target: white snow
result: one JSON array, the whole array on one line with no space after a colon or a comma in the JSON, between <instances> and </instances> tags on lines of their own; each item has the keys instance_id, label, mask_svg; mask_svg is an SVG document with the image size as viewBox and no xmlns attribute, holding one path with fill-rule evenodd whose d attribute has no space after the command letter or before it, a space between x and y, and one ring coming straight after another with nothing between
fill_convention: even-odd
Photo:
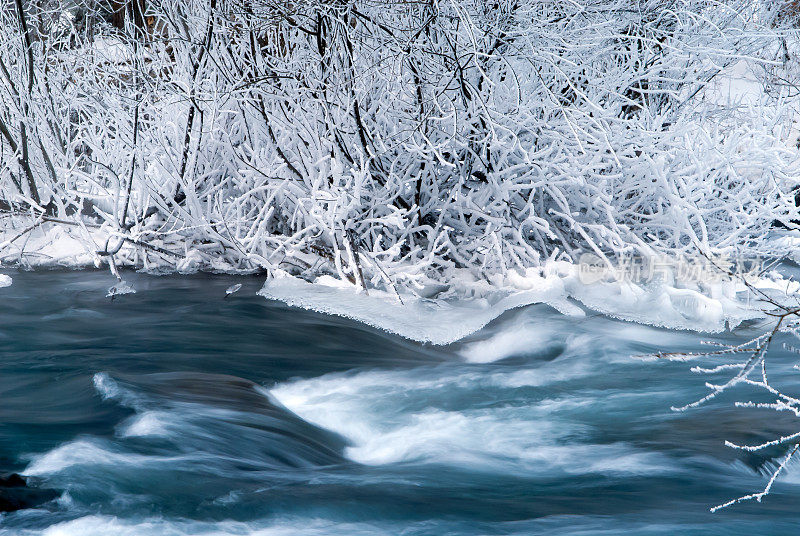
<instances>
[{"instance_id":1,"label":"white snow","mask_svg":"<svg viewBox=\"0 0 800 536\"><path fill-rule=\"evenodd\" d=\"M105 239L98 231L91 236L87 236L88 231L76 226L68 226L44 222L39 226L9 243L13 239L19 234L19 230L13 228L0 231L0 242L3 246L0 250L0 261L4 264L13 264L18 263L24 266L39 267L63 266L73 268L80 268L96 264L97 256L92 246Z\"/></svg>"},{"instance_id":2,"label":"white snow","mask_svg":"<svg viewBox=\"0 0 800 536\"><path fill-rule=\"evenodd\" d=\"M130 62L135 58L130 46L119 39L115 37L103 36L95 38L90 50L101 60L113 64L122 64Z\"/></svg>"},{"instance_id":3,"label":"white snow","mask_svg":"<svg viewBox=\"0 0 800 536\"><path fill-rule=\"evenodd\" d=\"M405 46L402 40L365 32L351 56L333 55L325 74L303 58L317 51L303 35L288 34L286 51L264 58L272 69L290 69L301 87L330 87L325 98L275 87L271 76L261 77L251 89L271 102L259 111L226 73L226 47L209 46L208 60L195 67L180 58L192 57L209 13L206 6L174 1L153 12L157 20L175 10L197 23L174 28L182 37L135 46L118 33L73 35L74 45L53 48L52 61L35 65L66 91L37 94L26 117L9 107L9 124L32 120L30 131L43 136L41 150L54 149L51 126L76 111L74 151L50 150L57 181L41 183L41 203L58 200L60 224L33 211L6 219L0 237L0 263L27 266L100 266L110 260L96 253L124 237L127 241L113 256L114 264L156 271L272 271L260 294L300 307L351 318L415 340L444 345L476 331L508 309L543 302L569 315L582 315L584 308L632 321L680 329L720 331L758 314L736 284L671 281L644 285L621 281L582 282L573 265L543 260L586 250L674 255L690 247L716 253L737 249L756 255L781 253L782 244L770 238L775 220L788 221L796 211L798 98L781 78L796 79L794 51L797 39L763 25L761 7L752 3L734 18L726 5L689 2L665 19L643 25L642 16L616 1L596 12L567 1L557 22L537 2L519 3L510 11L532 17L516 40L520 47L501 52L491 45L507 31L480 3L444 3L441 16L429 21L432 42L449 44L443 49ZM451 86L447 57L479 56L486 65L473 73L486 94L477 107ZM400 5L363 5L376 24L412 29L424 22ZM187 156L192 171L180 177L186 201L175 204L177 159L195 128ZM7 169L2 172L2 199L22 202ZM369 103L358 126L349 107L330 107L328 103L356 101ZM192 98L209 103L195 123L186 128ZM646 51L623 43L640 31L654 39ZM424 75L419 96L404 64L412 61ZM524 343L509 338L494 342L507 350L490 353L498 360ZM22 51L11 32L0 49L11 58ZM647 80L649 99L631 98L634 83ZM772 292L797 292L789 283L765 279ZM470 155L476 142L493 157L481 164ZM231 14L233 26L252 23L245 12ZM343 280L363 277L369 296ZM786 251L796 251L800 236L786 235ZM147 99L131 76L150 81ZM47 176L39 157L34 160L36 176ZM350 68L365 75L351 88ZM344 154L330 151L333 131ZM363 131L370 132L370 148L363 154ZM130 129L136 114L151 118ZM297 9L309 16L316 8L310 4ZM120 284L109 295L133 291ZM671 36L667 47L656 35ZM131 246L139 239L151 249ZM465 20L456 30L448 21Z\"/></svg>"},{"instance_id":4,"label":"white snow","mask_svg":"<svg viewBox=\"0 0 800 536\"><path fill-rule=\"evenodd\" d=\"M452 301L423 299L408 295L404 296L402 305L391 293L370 290L368 295L359 291L356 287L327 276L320 276L313 284L281 271L275 271L258 293L266 298L283 301L289 305L350 318L413 340L441 345L456 341L478 330L507 310L535 303L546 303L567 314L583 315L583 311L567 301L558 280L541 278L532 282L528 289L508 293L496 292L477 299Z\"/></svg>"},{"instance_id":5,"label":"white snow","mask_svg":"<svg viewBox=\"0 0 800 536\"><path fill-rule=\"evenodd\" d=\"M324 275L311 283L277 270L258 293L266 298L283 301L289 305L350 318L413 340L441 345L452 343L480 329L507 310L536 303L545 303L568 315L583 316L584 312L575 302L597 312L620 319L654 326L703 332L719 332L735 327L745 320L763 316L748 295L746 286L739 281L707 281L700 284L687 281L654 282L646 285L627 281L599 281L584 283L576 265L560 261L548 263L544 269L532 269L523 275L515 274L496 285L463 282L447 299L424 299L406 295L401 303L390 293L370 289L367 295L351 284ZM527 329L523 339L508 333L488 344L499 346L492 353L481 347L463 354L465 359L475 361L500 359L531 342L525 339L535 336ZM800 296L800 285L771 272L754 286L787 298Z\"/></svg>"},{"instance_id":6,"label":"white snow","mask_svg":"<svg viewBox=\"0 0 800 536\"><path fill-rule=\"evenodd\" d=\"M348 282L324 274L311 282L275 269L259 292L262 297L283 301L289 305L350 318L413 340L441 345L451 343L479 330L507 310L532 304L545 303L567 315L584 316L584 308L621 319L648 325L705 332L719 332L762 314L740 282L708 281L701 284L672 277L646 285L625 281L603 280L588 282L581 276L578 266L564 261L549 261L540 268L532 268L523 273L512 271L491 281L477 280L468 272L455 270L449 276L450 286L431 283L428 287L437 291L418 290L418 294L443 297L423 298L400 288L402 304L394 292L370 288L367 294ZM2 261L12 263L22 260L25 265L36 267L65 266L76 268L97 264L99 257L89 244L103 244L106 238L100 230L87 230L74 226L44 224L6 247ZM782 299L800 296L798 283L771 272L760 279L756 285ZM800 234L796 232L786 232L769 238L796 260ZM474 355L464 354L467 360L502 359L505 351L480 349ZM510 352L526 343L506 334L504 339L494 343ZM136 292L125 281L109 289L109 296ZM10 276L0 275L0 287L11 284ZM1 237L7 240L15 235L7 232ZM225 293L239 291L234 284ZM525 337L533 337L527 329Z\"/></svg>"}]
</instances>

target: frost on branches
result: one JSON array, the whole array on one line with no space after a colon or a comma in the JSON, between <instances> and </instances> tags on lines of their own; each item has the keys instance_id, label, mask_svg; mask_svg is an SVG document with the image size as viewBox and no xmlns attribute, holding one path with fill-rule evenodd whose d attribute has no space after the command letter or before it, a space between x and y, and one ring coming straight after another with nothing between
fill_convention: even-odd
<instances>
[{"instance_id":1,"label":"frost on branches","mask_svg":"<svg viewBox=\"0 0 800 536\"><path fill-rule=\"evenodd\" d=\"M5 214L3 260L29 262L36 253L26 234L59 227L101 262L150 268L259 271L277 268L308 277L328 273L367 289L394 290L433 281L446 283L456 267L478 280L499 281L554 258L575 262L584 251L599 255L774 254L764 237L778 222L791 227L798 163L793 126L795 86L788 81L795 59L786 11L744 0L500 0L398 1L134 0L123 2L17 0L0 10L0 203Z\"/></svg>"}]
</instances>

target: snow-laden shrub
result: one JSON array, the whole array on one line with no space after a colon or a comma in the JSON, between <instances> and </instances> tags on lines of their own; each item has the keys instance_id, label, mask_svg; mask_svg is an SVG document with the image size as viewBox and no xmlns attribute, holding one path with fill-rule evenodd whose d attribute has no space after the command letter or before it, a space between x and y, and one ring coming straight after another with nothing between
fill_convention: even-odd
<instances>
[{"instance_id":1,"label":"snow-laden shrub","mask_svg":"<svg viewBox=\"0 0 800 536\"><path fill-rule=\"evenodd\" d=\"M28 159L39 199L26 184L21 149L3 145L0 193L15 208L46 208L61 220L100 215L109 240L100 249L124 262L169 264L180 268L328 270L371 287L428 277L446 279L449 268L464 268L485 279L534 266L557 254L575 261L586 250L599 254L769 253L769 242L762 240L776 222L792 225L798 150L790 143L793 107L790 91L774 81L787 49L773 25L775 15L756 2L739 0L499 0L434 0L421 2L214 0L148 1L146 28L129 19L125 32L98 21L69 35L35 40L29 56L15 10L3 11L2 59L9 74L0 90L8 139L28 138ZM35 81L25 93L26 65L32 57Z\"/></svg>"}]
</instances>

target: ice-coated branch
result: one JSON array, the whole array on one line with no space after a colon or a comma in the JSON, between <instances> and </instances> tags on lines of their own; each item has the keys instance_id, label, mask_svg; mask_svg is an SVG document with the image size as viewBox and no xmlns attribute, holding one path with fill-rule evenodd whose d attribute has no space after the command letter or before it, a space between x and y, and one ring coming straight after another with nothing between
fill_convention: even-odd
<instances>
[{"instance_id":1,"label":"ice-coated branch","mask_svg":"<svg viewBox=\"0 0 800 536\"><path fill-rule=\"evenodd\" d=\"M725 383L718 385L707 383L710 393L692 403L672 409L676 411L685 411L705 403L738 385L746 384L766 392L777 398L774 402L736 402L735 407L742 408L771 409L777 412L790 412L800 418L800 399L786 394L770 384L767 372L767 359L771 345L776 335L782 331L797 335L799 311L795 307L783 305L776 310L769 311L769 315L777 319L772 330L743 344L707 352L707 356L728 356L756 344L756 348L751 350L747 360L737 363L727 363L713 367L693 367L692 372L708 374L717 374L732 370L739 371ZM800 432L795 432L756 445L742 445L725 440L726 447L749 452L756 452L790 443L795 444L773 471L765 488L760 492L742 496L711 508L711 513L729 507L744 501L755 500L759 502L769 494L776 480L798 450L800 436ZM691 358L697 358L701 354L692 354Z\"/></svg>"},{"instance_id":2,"label":"ice-coated branch","mask_svg":"<svg viewBox=\"0 0 800 536\"><path fill-rule=\"evenodd\" d=\"M712 513L739 503L750 500L755 500L759 502L770 493L772 487L777 478L795 454L800 446L800 444L796 444L787 454L772 474L765 488L760 492L747 495L734 499L711 508L710 510Z\"/></svg>"}]
</instances>

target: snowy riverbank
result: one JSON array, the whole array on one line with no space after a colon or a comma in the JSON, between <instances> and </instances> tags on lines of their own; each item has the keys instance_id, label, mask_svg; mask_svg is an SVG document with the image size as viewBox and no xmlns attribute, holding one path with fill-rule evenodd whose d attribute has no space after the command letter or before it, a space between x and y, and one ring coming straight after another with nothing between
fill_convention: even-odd
<instances>
[{"instance_id":1,"label":"snowy riverbank","mask_svg":"<svg viewBox=\"0 0 800 536\"><path fill-rule=\"evenodd\" d=\"M705 274L705 279L698 279L698 273L662 264L656 273L643 280L632 280L623 273L601 277L586 272L588 266L562 261L548 261L541 267L486 280L465 269L449 271L448 279L437 280L417 278L418 283L402 287L369 282L365 291L352 282L327 273L290 272L291 263L267 272L259 295L298 307L353 319L412 340L440 345L457 341L479 330L507 310L543 302L567 316L581 317L592 312L634 322L673 329L714 332L735 328L744 321L763 317L758 292L763 292L784 303L800 297L800 284L770 269L756 279L749 278L751 288L741 279ZM102 266L108 261L96 253L106 239L99 230L45 223L6 247L5 265L39 269L62 267L71 269ZM118 258L131 260L132 265L121 264L118 268L131 268L153 273L212 271L236 274L231 266L201 264L192 252L180 252L173 246L165 245L182 258L174 265L132 264L137 258L135 245L124 243ZM798 238L786 232L777 242L791 249ZM86 244L97 244L96 251Z\"/></svg>"}]
</instances>

